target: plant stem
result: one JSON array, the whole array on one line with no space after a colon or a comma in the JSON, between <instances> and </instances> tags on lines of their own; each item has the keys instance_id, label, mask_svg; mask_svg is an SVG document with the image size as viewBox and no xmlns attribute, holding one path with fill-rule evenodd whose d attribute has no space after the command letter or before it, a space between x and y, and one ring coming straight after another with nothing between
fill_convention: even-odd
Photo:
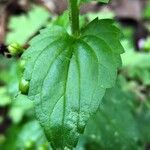
<instances>
[{"instance_id":1,"label":"plant stem","mask_svg":"<svg viewBox=\"0 0 150 150\"><path fill-rule=\"evenodd\" d=\"M78 0L68 0L69 7L70 21L72 33L72 35L77 36L79 35L79 13Z\"/></svg>"}]
</instances>

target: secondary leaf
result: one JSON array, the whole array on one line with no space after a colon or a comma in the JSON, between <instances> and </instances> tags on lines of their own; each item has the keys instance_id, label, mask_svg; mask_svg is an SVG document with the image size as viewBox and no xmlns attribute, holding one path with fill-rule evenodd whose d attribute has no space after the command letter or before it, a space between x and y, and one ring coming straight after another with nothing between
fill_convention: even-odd
<instances>
[{"instance_id":1,"label":"secondary leaf","mask_svg":"<svg viewBox=\"0 0 150 150\"><path fill-rule=\"evenodd\" d=\"M41 127L37 121L32 121L27 123L22 127L22 128L19 134L18 133L16 148L17 149L25 150L30 149L47 150L51 150L51 148L48 142L47 141L43 131Z\"/></svg>"},{"instance_id":2,"label":"secondary leaf","mask_svg":"<svg viewBox=\"0 0 150 150\"><path fill-rule=\"evenodd\" d=\"M12 103L10 104L12 104L8 114L11 119L13 123L20 123L22 121L23 117L29 115L27 114L32 113L33 109L33 105L32 101L31 101L26 97L28 96L22 95L18 95L15 99L11 101ZM30 115L31 117L33 116L31 115Z\"/></svg>"},{"instance_id":3,"label":"secondary leaf","mask_svg":"<svg viewBox=\"0 0 150 150\"><path fill-rule=\"evenodd\" d=\"M11 125L10 127L9 125L9 129L8 127L6 131L5 130L5 135L3 134L0 135L0 149L3 150L7 150L11 149L12 150L16 150L16 145L17 143L15 138L13 137L17 137L17 136L20 131L20 126L15 125Z\"/></svg>"},{"instance_id":4,"label":"secondary leaf","mask_svg":"<svg viewBox=\"0 0 150 150\"><path fill-rule=\"evenodd\" d=\"M11 102L11 100L8 94L7 88L5 87L0 87L0 96L1 98L0 103L0 107L1 107L4 106L2 107L9 105Z\"/></svg>"},{"instance_id":5,"label":"secondary leaf","mask_svg":"<svg viewBox=\"0 0 150 150\"><path fill-rule=\"evenodd\" d=\"M78 0L82 3L87 2L98 1L96 2L108 3L110 1L108 0Z\"/></svg>"},{"instance_id":6,"label":"secondary leaf","mask_svg":"<svg viewBox=\"0 0 150 150\"><path fill-rule=\"evenodd\" d=\"M36 37L30 42L31 46L24 54L23 57L27 62L24 74L24 78L29 81L30 81L29 96L34 102L35 106L36 115L44 129L48 139L51 143L54 149L59 148L64 148L66 147L71 148L76 145L80 134L82 134L87 121L92 114L95 113L98 108L106 89L114 85L117 73L117 69L121 63L120 54L124 51L119 41L120 31L113 25L113 21L109 20L100 20L96 19L82 30L80 37L74 38L67 33L64 28L57 26L53 27L53 26L40 31L40 35Z\"/></svg>"},{"instance_id":7,"label":"secondary leaf","mask_svg":"<svg viewBox=\"0 0 150 150\"><path fill-rule=\"evenodd\" d=\"M137 142L140 136L137 123L132 112L132 108L133 102L132 98L131 93L125 93L121 90L119 86L115 86L114 88L107 90L106 94L103 99L99 110L95 116L91 118L85 130L85 139L86 141L84 145L90 150L100 149L105 150L123 150L121 149L128 150L137 150L138 146Z\"/></svg>"},{"instance_id":8,"label":"secondary leaf","mask_svg":"<svg viewBox=\"0 0 150 150\"><path fill-rule=\"evenodd\" d=\"M149 86L150 84L150 62L149 64L150 57L150 53L136 53L133 48L134 47L130 47L129 41L123 41L122 43L127 51L126 52L126 53L122 55L123 64L123 68L129 77L140 81L145 85Z\"/></svg>"},{"instance_id":9,"label":"secondary leaf","mask_svg":"<svg viewBox=\"0 0 150 150\"><path fill-rule=\"evenodd\" d=\"M6 39L7 44L9 44L16 41L20 44L25 44L29 38L35 34L42 26L46 24L47 20L48 20L50 15L48 11L47 12L44 8L37 6L32 6L32 9L27 13L29 14L24 15L24 14L20 16L15 16L11 17L10 21L9 22L9 29L11 30L8 34Z\"/></svg>"}]
</instances>

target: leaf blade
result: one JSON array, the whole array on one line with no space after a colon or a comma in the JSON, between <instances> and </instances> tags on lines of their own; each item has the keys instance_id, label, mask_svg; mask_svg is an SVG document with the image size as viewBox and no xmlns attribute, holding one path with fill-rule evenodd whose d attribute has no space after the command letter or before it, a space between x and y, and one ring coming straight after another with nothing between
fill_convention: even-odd
<instances>
[{"instance_id":1,"label":"leaf blade","mask_svg":"<svg viewBox=\"0 0 150 150\"><path fill-rule=\"evenodd\" d=\"M116 30L115 34L119 35L120 31L110 24L105 20L100 21L96 20L87 26L78 39L71 37L62 27L53 27L42 30L39 35L32 40L30 48L25 53L22 57L28 61L24 74L24 78L30 81L29 97L34 101L36 116L45 130L47 137L54 149L59 148L64 148L66 147L71 148L76 146L79 136L83 133L86 123L92 114L96 112L105 93L106 88L113 86L117 75L118 59L120 60L120 54L123 51L115 51L110 47L108 45L107 37L103 36L103 30L100 32L94 29L107 24L106 28L103 28L109 33ZM111 83L107 82L107 78L106 74L109 75ZM117 49L121 49L121 45L117 45ZM119 43L119 38L115 41ZM110 34L110 38L114 35ZM93 33L91 29L91 28L93 28Z\"/></svg>"}]
</instances>

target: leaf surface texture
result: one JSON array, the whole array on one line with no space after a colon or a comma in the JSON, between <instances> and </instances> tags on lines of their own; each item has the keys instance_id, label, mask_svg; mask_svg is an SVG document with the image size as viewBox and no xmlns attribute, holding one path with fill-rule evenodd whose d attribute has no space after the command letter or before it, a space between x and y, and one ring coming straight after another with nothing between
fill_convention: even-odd
<instances>
[{"instance_id":1,"label":"leaf surface texture","mask_svg":"<svg viewBox=\"0 0 150 150\"><path fill-rule=\"evenodd\" d=\"M93 115L97 110L106 89L112 87L115 82L117 74L117 70L121 63L120 53L123 53L123 48L119 42L120 34L119 29L114 26L112 20L100 20L96 19L85 27L81 32L80 37L76 38L69 35L64 28L57 26L52 26L45 29L41 30L39 35L32 39L30 43L30 48L24 53L23 57L27 62L24 74L24 78L30 82L29 94L27 96L34 101L35 107L36 115L44 129L47 137L54 149L67 147L70 148L74 147L77 143L79 135L83 133L86 123L91 115Z\"/></svg>"}]
</instances>

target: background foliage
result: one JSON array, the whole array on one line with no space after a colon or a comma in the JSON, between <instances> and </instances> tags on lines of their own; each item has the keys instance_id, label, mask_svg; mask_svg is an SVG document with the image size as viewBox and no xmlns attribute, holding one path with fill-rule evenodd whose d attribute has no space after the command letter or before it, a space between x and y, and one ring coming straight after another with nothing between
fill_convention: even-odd
<instances>
[{"instance_id":1,"label":"background foliage","mask_svg":"<svg viewBox=\"0 0 150 150\"><path fill-rule=\"evenodd\" d=\"M112 88L107 90L106 94L102 100L101 105L97 113L93 116L92 116L87 125L83 136L81 136L76 148L78 150L100 150L98 149L107 150L149 150L150 140L150 62L150 45L149 34L143 41L142 47L138 48L134 40L135 27L129 25L125 26L116 18L116 24L124 33L121 42L126 52L122 54L123 66L119 71L119 74L116 85ZM17 58L6 58L0 54L0 149L7 150L12 149L10 150L23 149L25 150L30 149L45 150L52 149L47 140L41 127L40 126L38 121L35 121L35 116L33 108L33 102L23 95L19 95L18 86L19 79L21 78L20 60ZM10 29L6 37L6 43L8 44L16 41L23 45L25 45L33 35L37 33L40 29L46 26L56 25L65 26L66 30L70 32L69 21L65 18L68 16L68 12L64 12L64 14L58 17L49 12L42 7L34 4L26 14L22 14L18 16L12 16L9 21L8 27ZM102 9L100 12L87 13L80 18L81 22L82 27L97 16L100 18L115 18L116 16L115 12ZM150 29L150 14L149 16L150 5L146 5L142 13L142 22L148 31Z\"/></svg>"}]
</instances>

